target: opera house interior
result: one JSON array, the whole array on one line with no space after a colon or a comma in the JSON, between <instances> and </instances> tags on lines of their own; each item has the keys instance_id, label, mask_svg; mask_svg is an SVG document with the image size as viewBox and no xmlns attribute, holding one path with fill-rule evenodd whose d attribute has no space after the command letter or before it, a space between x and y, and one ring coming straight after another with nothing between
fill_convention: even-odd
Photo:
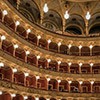
<instances>
[{"instance_id":1,"label":"opera house interior","mask_svg":"<svg viewBox=\"0 0 100 100\"><path fill-rule=\"evenodd\" d=\"M0 0L0 100L100 100L100 0Z\"/></svg>"}]
</instances>

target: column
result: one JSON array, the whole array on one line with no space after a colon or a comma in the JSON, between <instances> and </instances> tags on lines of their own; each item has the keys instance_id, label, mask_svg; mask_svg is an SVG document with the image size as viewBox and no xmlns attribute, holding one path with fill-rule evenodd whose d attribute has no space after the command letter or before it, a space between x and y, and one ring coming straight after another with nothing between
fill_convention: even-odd
<instances>
[{"instance_id":1,"label":"column","mask_svg":"<svg viewBox=\"0 0 100 100\"><path fill-rule=\"evenodd\" d=\"M73 81L68 81L68 90L70 93L70 85L72 82Z\"/></svg>"},{"instance_id":2,"label":"column","mask_svg":"<svg viewBox=\"0 0 100 100\"><path fill-rule=\"evenodd\" d=\"M51 59L47 59L47 70L49 68L49 64L51 61Z\"/></svg>"},{"instance_id":3,"label":"column","mask_svg":"<svg viewBox=\"0 0 100 100\"><path fill-rule=\"evenodd\" d=\"M14 82L14 73L18 72L17 71L17 70L18 69L14 68L11 70L13 71L12 76L12 82Z\"/></svg>"},{"instance_id":4,"label":"column","mask_svg":"<svg viewBox=\"0 0 100 100\"><path fill-rule=\"evenodd\" d=\"M92 63L90 63L90 73L92 74L93 73L92 69L94 64Z\"/></svg>"},{"instance_id":5,"label":"column","mask_svg":"<svg viewBox=\"0 0 100 100\"><path fill-rule=\"evenodd\" d=\"M60 49L61 43L60 41L58 44L58 53L60 53Z\"/></svg>"},{"instance_id":6,"label":"column","mask_svg":"<svg viewBox=\"0 0 100 100\"><path fill-rule=\"evenodd\" d=\"M70 43L68 46L69 50L68 48L68 53L70 56L71 52L70 54L70 49L72 46Z\"/></svg>"},{"instance_id":7,"label":"column","mask_svg":"<svg viewBox=\"0 0 100 100\"><path fill-rule=\"evenodd\" d=\"M1 49L2 49L2 45L3 41L7 38L3 35L1 37L0 48Z\"/></svg>"},{"instance_id":8,"label":"column","mask_svg":"<svg viewBox=\"0 0 100 100\"><path fill-rule=\"evenodd\" d=\"M27 62L27 58L30 53L30 51L26 51L25 60L26 64Z\"/></svg>"},{"instance_id":9,"label":"column","mask_svg":"<svg viewBox=\"0 0 100 100\"><path fill-rule=\"evenodd\" d=\"M93 91L93 87L94 81L90 81L91 85L90 89L91 87L91 92L90 90L91 94Z\"/></svg>"},{"instance_id":10,"label":"column","mask_svg":"<svg viewBox=\"0 0 100 100\"><path fill-rule=\"evenodd\" d=\"M28 39L28 36L31 31L32 30L28 29L26 31L26 39Z\"/></svg>"},{"instance_id":11,"label":"column","mask_svg":"<svg viewBox=\"0 0 100 100\"><path fill-rule=\"evenodd\" d=\"M72 64L70 61L68 64L68 73L70 73L70 68Z\"/></svg>"},{"instance_id":12,"label":"column","mask_svg":"<svg viewBox=\"0 0 100 100\"><path fill-rule=\"evenodd\" d=\"M79 81L79 88L81 94L82 92L82 87L83 81Z\"/></svg>"},{"instance_id":13,"label":"column","mask_svg":"<svg viewBox=\"0 0 100 100\"><path fill-rule=\"evenodd\" d=\"M15 57L15 54L16 50L19 46L16 44L14 46L13 56Z\"/></svg>"},{"instance_id":14,"label":"column","mask_svg":"<svg viewBox=\"0 0 100 100\"><path fill-rule=\"evenodd\" d=\"M90 50L90 56L92 56L92 50L93 46L91 45L89 46Z\"/></svg>"},{"instance_id":15,"label":"column","mask_svg":"<svg viewBox=\"0 0 100 100\"><path fill-rule=\"evenodd\" d=\"M40 80L40 76L36 76L36 87L37 89L37 84L39 78Z\"/></svg>"},{"instance_id":16,"label":"column","mask_svg":"<svg viewBox=\"0 0 100 100\"><path fill-rule=\"evenodd\" d=\"M39 34L37 37L37 46L39 46L39 41L41 38L41 36Z\"/></svg>"},{"instance_id":17,"label":"column","mask_svg":"<svg viewBox=\"0 0 100 100\"><path fill-rule=\"evenodd\" d=\"M57 67L57 71L59 71L60 67L61 61L56 62L58 63Z\"/></svg>"},{"instance_id":18,"label":"column","mask_svg":"<svg viewBox=\"0 0 100 100\"><path fill-rule=\"evenodd\" d=\"M59 92L59 85L61 81L62 80L57 80L58 84L57 89Z\"/></svg>"},{"instance_id":19,"label":"column","mask_svg":"<svg viewBox=\"0 0 100 100\"><path fill-rule=\"evenodd\" d=\"M3 12L2 21L3 23L4 21L4 19L7 14L8 14L7 10L3 10L2 14Z\"/></svg>"},{"instance_id":20,"label":"column","mask_svg":"<svg viewBox=\"0 0 100 100\"><path fill-rule=\"evenodd\" d=\"M15 33L17 30L17 28L20 24L19 20L18 22L17 20L15 23Z\"/></svg>"},{"instance_id":21,"label":"column","mask_svg":"<svg viewBox=\"0 0 100 100\"><path fill-rule=\"evenodd\" d=\"M81 51L82 45L80 45L79 48L79 56L81 56Z\"/></svg>"},{"instance_id":22,"label":"column","mask_svg":"<svg viewBox=\"0 0 100 100\"><path fill-rule=\"evenodd\" d=\"M63 19L63 32L65 32L66 25L66 21L64 17Z\"/></svg>"},{"instance_id":23,"label":"column","mask_svg":"<svg viewBox=\"0 0 100 100\"><path fill-rule=\"evenodd\" d=\"M40 58L39 54L37 57L36 65L38 68L38 61Z\"/></svg>"},{"instance_id":24,"label":"column","mask_svg":"<svg viewBox=\"0 0 100 100\"><path fill-rule=\"evenodd\" d=\"M79 73L83 73L81 71L81 68L83 64L80 62L79 65Z\"/></svg>"},{"instance_id":25,"label":"column","mask_svg":"<svg viewBox=\"0 0 100 100\"><path fill-rule=\"evenodd\" d=\"M85 23L86 27L86 35L90 34L89 33L88 26L88 21L86 19Z\"/></svg>"},{"instance_id":26,"label":"column","mask_svg":"<svg viewBox=\"0 0 100 100\"><path fill-rule=\"evenodd\" d=\"M28 75L29 77L29 73L24 73L24 77L25 75L24 80L24 86L26 86L26 79Z\"/></svg>"},{"instance_id":27,"label":"column","mask_svg":"<svg viewBox=\"0 0 100 100\"><path fill-rule=\"evenodd\" d=\"M21 2L20 0L17 0L17 10L19 10L19 6Z\"/></svg>"},{"instance_id":28,"label":"column","mask_svg":"<svg viewBox=\"0 0 100 100\"><path fill-rule=\"evenodd\" d=\"M49 45L51 42L50 38L48 41L47 39L47 44L48 42L47 47L48 52L49 50Z\"/></svg>"},{"instance_id":29,"label":"column","mask_svg":"<svg viewBox=\"0 0 100 100\"><path fill-rule=\"evenodd\" d=\"M47 91L48 89L49 81L52 79L48 78L47 79Z\"/></svg>"}]
</instances>

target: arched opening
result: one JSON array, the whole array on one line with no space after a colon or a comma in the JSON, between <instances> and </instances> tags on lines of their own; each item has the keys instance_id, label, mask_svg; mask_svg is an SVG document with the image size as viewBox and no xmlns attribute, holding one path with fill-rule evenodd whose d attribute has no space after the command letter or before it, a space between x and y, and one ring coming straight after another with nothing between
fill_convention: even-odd
<instances>
[{"instance_id":1,"label":"arched opening","mask_svg":"<svg viewBox=\"0 0 100 100\"><path fill-rule=\"evenodd\" d=\"M63 61L60 65L59 71L61 72L65 72L64 73L68 72L68 64L67 63L63 63Z\"/></svg>"},{"instance_id":2,"label":"arched opening","mask_svg":"<svg viewBox=\"0 0 100 100\"><path fill-rule=\"evenodd\" d=\"M14 74L14 82L20 85L24 86L24 80L25 76L23 72L19 71L15 73Z\"/></svg>"},{"instance_id":3,"label":"arched opening","mask_svg":"<svg viewBox=\"0 0 100 100\"><path fill-rule=\"evenodd\" d=\"M93 65L92 70L94 74L99 74L100 73L99 69L100 71L100 63L97 63Z\"/></svg>"},{"instance_id":4,"label":"arched opening","mask_svg":"<svg viewBox=\"0 0 100 100\"><path fill-rule=\"evenodd\" d=\"M59 13L53 10L49 9L48 13L46 13L44 14L43 23L42 23L44 27L50 29L48 30L55 31L62 30L62 19Z\"/></svg>"},{"instance_id":5,"label":"arched opening","mask_svg":"<svg viewBox=\"0 0 100 100\"><path fill-rule=\"evenodd\" d=\"M2 49L6 52L11 55L13 55L13 49L14 51L13 45L10 41L6 40L5 39L2 43Z\"/></svg>"},{"instance_id":6,"label":"arched opening","mask_svg":"<svg viewBox=\"0 0 100 100\"><path fill-rule=\"evenodd\" d=\"M70 49L70 54L73 55L78 56L79 54L79 48L76 46L72 46Z\"/></svg>"},{"instance_id":7,"label":"arched opening","mask_svg":"<svg viewBox=\"0 0 100 100\"><path fill-rule=\"evenodd\" d=\"M68 48L66 45L61 45L60 48L60 53L63 54L67 54Z\"/></svg>"},{"instance_id":8,"label":"arched opening","mask_svg":"<svg viewBox=\"0 0 100 100\"><path fill-rule=\"evenodd\" d=\"M71 87L70 90L71 92L78 93L79 91L79 83L77 81L73 81L70 86Z\"/></svg>"},{"instance_id":9,"label":"arched opening","mask_svg":"<svg viewBox=\"0 0 100 100\"><path fill-rule=\"evenodd\" d=\"M12 79L12 73L13 73L11 68L9 66L5 65L3 66L5 67L0 67L0 79L7 81L10 81L11 83Z\"/></svg>"},{"instance_id":10,"label":"arched opening","mask_svg":"<svg viewBox=\"0 0 100 100\"><path fill-rule=\"evenodd\" d=\"M52 42L49 44L49 50L53 52L58 52L58 45L56 43Z\"/></svg>"},{"instance_id":11,"label":"arched opening","mask_svg":"<svg viewBox=\"0 0 100 100\"><path fill-rule=\"evenodd\" d=\"M90 65L88 64L83 64L81 67L81 72L84 74L89 74L90 72Z\"/></svg>"},{"instance_id":12,"label":"arched opening","mask_svg":"<svg viewBox=\"0 0 100 100\"><path fill-rule=\"evenodd\" d=\"M52 60L49 64L49 69L53 71L57 71L58 67L58 66L57 62Z\"/></svg>"},{"instance_id":13,"label":"arched opening","mask_svg":"<svg viewBox=\"0 0 100 100\"><path fill-rule=\"evenodd\" d=\"M48 44L46 40L43 39L39 39L39 47L44 48L42 49L47 49L47 44Z\"/></svg>"},{"instance_id":14,"label":"arched opening","mask_svg":"<svg viewBox=\"0 0 100 100\"><path fill-rule=\"evenodd\" d=\"M10 27L11 29L15 30L15 24L12 18L7 15L5 15L4 19L4 23Z\"/></svg>"},{"instance_id":15,"label":"arched opening","mask_svg":"<svg viewBox=\"0 0 100 100\"><path fill-rule=\"evenodd\" d=\"M47 81L45 77L40 77L40 79L38 79L37 86L37 88L46 90L47 88Z\"/></svg>"},{"instance_id":16,"label":"arched opening","mask_svg":"<svg viewBox=\"0 0 100 100\"><path fill-rule=\"evenodd\" d=\"M70 73L74 74L78 74L79 72L79 65L75 63L73 63L70 67Z\"/></svg>"},{"instance_id":17,"label":"arched opening","mask_svg":"<svg viewBox=\"0 0 100 100\"><path fill-rule=\"evenodd\" d=\"M48 84L48 90L57 91L58 85L58 83L56 79L51 79Z\"/></svg>"},{"instance_id":18,"label":"arched opening","mask_svg":"<svg viewBox=\"0 0 100 100\"><path fill-rule=\"evenodd\" d=\"M90 48L86 46L82 47L81 51L81 55L84 56L90 56Z\"/></svg>"},{"instance_id":19,"label":"arched opening","mask_svg":"<svg viewBox=\"0 0 100 100\"><path fill-rule=\"evenodd\" d=\"M27 63L32 65L36 65L37 59L35 55L31 54L30 53L27 57Z\"/></svg>"},{"instance_id":20,"label":"arched opening","mask_svg":"<svg viewBox=\"0 0 100 100\"><path fill-rule=\"evenodd\" d=\"M17 30L18 34L24 38L26 38L27 33L25 29L20 25L18 25L17 28L16 32Z\"/></svg>"},{"instance_id":21,"label":"arched opening","mask_svg":"<svg viewBox=\"0 0 100 100\"><path fill-rule=\"evenodd\" d=\"M38 66L39 68L43 68L46 69L46 67L47 63L45 58L40 58L38 61Z\"/></svg>"},{"instance_id":22,"label":"arched opening","mask_svg":"<svg viewBox=\"0 0 100 100\"><path fill-rule=\"evenodd\" d=\"M24 50L25 49L23 49L19 47L20 48L16 48L15 53L15 57L16 57L20 60L25 61L25 58L26 54Z\"/></svg>"},{"instance_id":23,"label":"arched opening","mask_svg":"<svg viewBox=\"0 0 100 100\"><path fill-rule=\"evenodd\" d=\"M98 55L96 56L100 55L100 46L94 46L92 49L92 55L94 56Z\"/></svg>"},{"instance_id":24,"label":"arched opening","mask_svg":"<svg viewBox=\"0 0 100 100\"><path fill-rule=\"evenodd\" d=\"M27 100L35 100L35 98L31 96L29 96Z\"/></svg>"},{"instance_id":25,"label":"arched opening","mask_svg":"<svg viewBox=\"0 0 100 100\"><path fill-rule=\"evenodd\" d=\"M37 87L36 86L36 77L31 75L30 75L26 77L26 86L33 88Z\"/></svg>"},{"instance_id":26,"label":"arched opening","mask_svg":"<svg viewBox=\"0 0 100 100\"><path fill-rule=\"evenodd\" d=\"M85 93L92 92L90 91L91 89L91 85L89 81L84 81L82 85L82 92Z\"/></svg>"},{"instance_id":27,"label":"arched opening","mask_svg":"<svg viewBox=\"0 0 100 100\"><path fill-rule=\"evenodd\" d=\"M29 33L28 37L28 41L31 43L36 45L37 43L37 39L36 35L35 35L31 33Z\"/></svg>"},{"instance_id":28,"label":"arched opening","mask_svg":"<svg viewBox=\"0 0 100 100\"><path fill-rule=\"evenodd\" d=\"M59 91L64 92L68 92L68 82L64 80L62 80L59 84Z\"/></svg>"},{"instance_id":29,"label":"arched opening","mask_svg":"<svg viewBox=\"0 0 100 100\"><path fill-rule=\"evenodd\" d=\"M100 93L100 82L99 81L95 81L93 85L93 92L96 93Z\"/></svg>"}]
</instances>

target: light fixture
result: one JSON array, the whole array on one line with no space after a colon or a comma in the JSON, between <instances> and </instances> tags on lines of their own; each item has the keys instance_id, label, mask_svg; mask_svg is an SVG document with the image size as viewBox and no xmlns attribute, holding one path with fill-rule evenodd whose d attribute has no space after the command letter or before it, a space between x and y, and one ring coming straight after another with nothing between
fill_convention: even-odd
<instances>
[{"instance_id":1,"label":"light fixture","mask_svg":"<svg viewBox=\"0 0 100 100\"><path fill-rule=\"evenodd\" d=\"M61 81L61 80L57 80L59 84Z\"/></svg>"},{"instance_id":2,"label":"light fixture","mask_svg":"<svg viewBox=\"0 0 100 100\"><path fill-rule=\"evenodd\" d=\"M15 67L13 70L13 73L16 73L17 71L17 69Z\"/></svg>"},{"instance_id":3,"label":"light fixture","mask_svg":"<svg viewBox=\"0 0 100 100\"><path fill-rule=\"evenodd\" d=\"M15 23L16 26L20 25L20 23L21 22L17 21Z\"/></svg>"},{"instance_id":4,"label":"light fixture","mask_svg":"<svg viewBox=\"0 0 100 100\"><path fill-rule=\"evenodd\" d=\"M81 67L83 65L80 61L79 66Z\"/></svg>"},{"instance_id":5,"label":"light fixture","mask_svg":"<svg viewBox=\"0 0 100 100\"><path fill-rule=\"evenodd\" d=\"M28 99L28 96L24 96L24 100Z\"/></svg>"},{"instance_id":6,"label":"light fixture","mask_svg":"<svg viewBox=\"0 0 100 100\"><path fill-rule=\"evenodd\" d=\"M48 64L50 61L51 63L51 59L47 59Z\"/></svg>"},{"instance_id":7,"label":"light fixture","mask_svg":"<svg viewBox=\"0 0 100 100\"><path fill-rule=\"evenodd\" d=\"M16 49L19 47L18 44L15 44L14 47Z\"/></svg>"},{"instance_id":8,"label":"light fixture","mask_svg":"<svg viewBox=\"0 0 100 100\"><path fill-rule=\"evenodd\" d=\"M4 63L1 62L0 65L0 67L4 67Z\"/></svg>"},{"instance_id":9,"label":"light fixture","mask_svg":"<svg viewBox=\"0 0 100 100\"><path fill-rule=\"evenodd\" d=\"M29 73L24 73L25 77L29 76Z\"/></svg>"},{"instance_id":10,"label":"light fixture","mask_svg":"<svg viewBox=\"0 0 100 100\"><path fill-rule=\"evenodd\" d=\"M7 10L3 10L3 14L4 16L8 14Z\"/></svg>"},{"instance_id":11,"label":"light fixture","mask_svg":"<svg viewBox=\"0 0 100 100\"><path fill-rule=\"evenodd\" d=\"M72 63L70 62L68 64L70 67Z\"/></svg>"},{"instance_id":12,"label":"light fixture","mask_svg":"<svg viewBox=\"0 0 100 100\"><path fill-rule=\"evenodd\" d=\"M71 82L73 81L68 81L69 84L73 83Z\"/></svg>"},{"instance_id":13,"label":"light fixture","mask_svg":"<svg viewBox=\"0 0 100 100\"><path fill-rule=\"evenodd\" d=\"M47 77L47 81L50 81L52 79L48 78Z\"/></svg>"},{"instance_id":14,"label":"light fixture","mask_svg":"<svg viewBox=\"0 0 100 100\"><path fill-rule=\"evenodd\" d=\"M40 76L36 76L37 81L39 78L40 80Z\"/></svg>"},{"instance_id":15,"label":"light fixture","mask_svg":"<svg viewBox=\"0 0 100 100\"><path fill-rule=\"evenodd\" d=\"M50 39L46 42L51 43L51 40Z\"/></svg>"},{"instance_id":16,"label":"light fixture","mask_svg":"<svg viewBox=\"0 0 100 100\"><path fill-rule=\"evenodd\" d=\"M39 98L37 97L35 97L35 100L39 100Z\"/></svg>"},{"instance_id":17,"label":"light fixture","mask_svg":"<svg viewBox=\"0 0 100 100\"><path fill-rule=\"evenodd\" d=\"M88 21L91 17L90 13L91 12L87 11L86 16L85 16Z\"/></svg>"},{"instance_id":18,"label":"light fixture","mask_svg":"<svg viewBox=\"0 0 100 100\"><path fill-rule=\"evenodd\" d=\"M28 28L26 32L29 33L32 31L29 29Z\"/></svg>"},{"instance_id":19,"label":"light fixture","mask_svg":"<svg viewBox=\"0 0 100 100\"><path fill-rule=\"evenodd\" d=\"M92 63L90 63L91 68L94 64Z\"/></svg>"},{"instance_id":20,"label":"light fixture","mask_svg":"<svg viewBox=\"0 0 100 100\"><path fill-rule=\"evenodd\" d=\"M94 81L90 81L90 82L93 86L94 82Z\"/></svg>"},{"instance_id":21,"label":"light fixture","mask_svg":"<svg viewBox=\"0 0 100 100\"><path fill-rule=\"evenodd\" d=\"M80 50L82 47L82 45L80 45L79 48Z\"/></svg>"},{"instance_id":22,"label":"light fixture","mask_svg":"<svg viewBox=\"0 0 100 100\"><path fill-rule=\"evenodd\" d=\"M0 91L0 95L4 94L2 93L4 92Z\"/></svg>"},{"instance_id":23,"label":"light fixture","mask_svg":"<svg viewBox=\"0 0 100 100\"><path fill-rule=\"evenodd\" d=\"M39 39L41 39L41 36L39 35L36 37Z\"/></svg>"},{"instance_id":24,"label":"light fixture","mask_svg":"<svg viewBox=\"0 0 100 100\"><path fill-rule=\"evenodd\" d=\"M89 48L92 49L93 47L93 45L90 45Z\"/></svg>"},{"instance_id":25,"label":"light fixture","mask_svg":"<svg viewBox=\"0 0 100 100\"><path fill-rule=\"evenodd\" d=\"M41 58L40 57L38 54L37 59L37 60Z\"/></svg>"},{"instance_id":26,"label":"light fixture","mask_svg":"<svg viewBox=\"0 0 100 100\"><path fill-rule=\"evenodd\" d=\"M2 41L6 39L7 38L3 35L2 34L1 39Z\"/></svg>"},{"instance_id":27,"label":"light fixture","mask_svg":"<svg viewBox=\"0 0 100 100\"><path fill-rule=\"evenodd\" d=\"M58 65L62 64L61 63L61 61L58 61Z\"/></svg>"},{"instance_id":28,"label":"light fixture","mask_svg":"<svg viewBox=\"0 0 100 100\"><path fill-rule=\"evenodd\" d=\"M72 45L70 44L68 46L70 49Z\"/></svg>"},{"instance_id":29,"label":"light fixture","mask_svg":"<svg viewBox=\"0 0 100 100\"><path fill-rule=\"evenodd\" d=\"M69 19L69 15L67 10L64 15L65 20L66 19Z\"/></svg>"},{"instance_id":30,"label":"light fixture","mask_svg":"<svg viewBox=\"0 0 100 100\"><path fill-rule=\"evenodd\" d=\"M48 97L46 100L50 100Z\"/></svg>"},{"instance_id":31,"label":"light fixture","mask_svg":"<svg viewBox=\"0 0 100 100\"><path fill-rule=\"evenodd\" d=\"M61 46L61 42L60 43L59 41L58 46Z\"/></svg>"},{"instance_id":32,"label":"light fixture","mask_svg":"<svg viewBox=\"0 0 100 100\"><path fill-rule=\"evenodd\" d=\"M16 94L11 94L11 97L16 97Z\"/></svg>"},{"instance_id":33,"label":"light fixture","mask_svg":"<svg viewBox=\"0 0 100 100\"><path fill-rule=\"evenodd\" d=\"M80 86L82 83L83 85L83 81L79 81Z\"/></svg>"},{"instance_id":34,"label":"light fixture","mask_svg":"<svg viewBox=\"0 0 100 100\"><path fill-rule=\"evenodd\" d=\"M49 9L47 3L45 3L43 9L44 12L47 13Z\"/></svg>"},{"instance_id":35,"label":"light fixture","mask_svg":"<svg viewBox=\"0 0 100 100\"><path fill-rule=\"evenodd\" d=\"M29 55L30 53L30 51L26 51L26 55Z\"/></svg>"}]
</instances>

